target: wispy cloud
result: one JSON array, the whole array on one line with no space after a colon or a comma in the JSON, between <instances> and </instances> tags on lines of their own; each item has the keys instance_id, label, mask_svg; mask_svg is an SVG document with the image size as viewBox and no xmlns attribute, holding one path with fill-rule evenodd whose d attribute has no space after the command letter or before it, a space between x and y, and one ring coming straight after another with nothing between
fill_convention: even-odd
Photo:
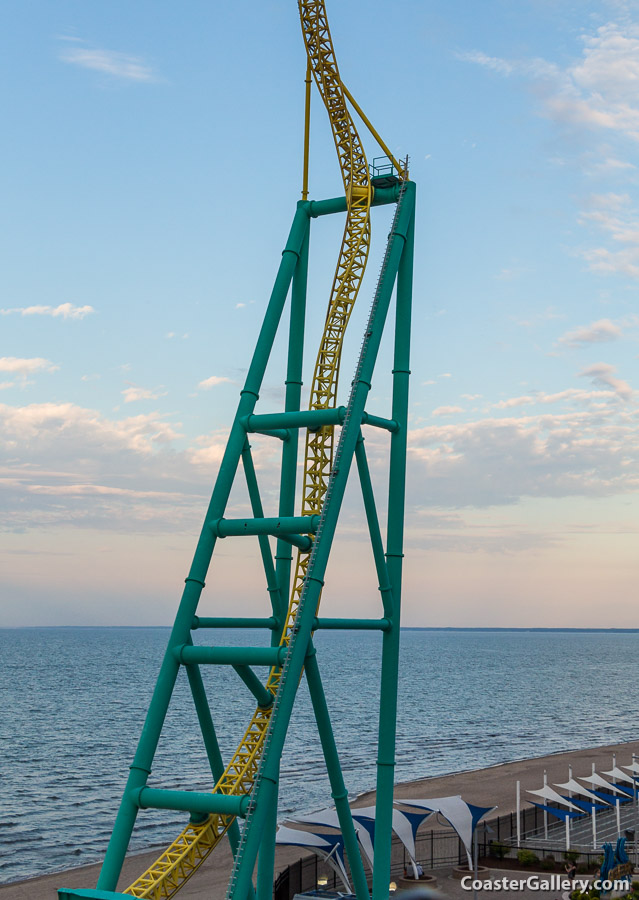
<instances>
[{"instance_id":1,"label":"wispy cloud","mask_svg":"<svg viewBox=\"0 0 639 900\"><path fill-rule=\"evenodd\" d=\"M466 52L460 52L456 54L457 58L463 61L471 62L505 75L511 75L515 70L515 66L510 62L502 58L494 57L488 55L480 51L468 51Z\"/></svg>"},{"instance_id":2,"label":"wispy cloud","mask_svg":"<svg viewBox=\"0 0 639 900\"><path fill-rule=\"evenodd\" d=\"M625 381L616 377L616 368L609 364L601 362L592 365L582 370L579 374L582 377L591 377L593 384L610 388L620 397L625 400L630 399L634 393L629 384Z\"/></svg>"},{"instance_id":3,"label":"wispy cloud","mask_svg":"<svg viewBox=\"0 0 639 900\"><path fill-rule=\"evenodd\" d=\"M207 390L224 383L232 383L232 380L226 377L213 375L208 378L203 380L198 384L198 388L202 389Z\"/></svg>"},{"instance_id":4,"label":"wispy cloud","mask_svg":"<svg viewBox=\"0 0 639 900\"><path fill-rule=\"evenodd\" d=\"M578 347L587 344L600 343L617 340L622 334L621 328L609 319L602 319L592 323L587 326L581 326L574 330L568 332L559 338L559 342L573 347Z\"/></svg>"},{"instance_id":5,"label":"wispy cloud","mask_svg":"<svg viewBox=\"0 0 639 900\"><path fill-rule=\"evenodd\" d=\"M55 307L47 305L36 305L23 307L0 309L0 315L11 315L15 314L23 316L42 316L59 317L65 319L81 319L96 311L91 305L78 306L74 306L70 303L64 303Z\"/></svg>"},{"instance_id":6,"label":"wispy cloud","mask_svg":"<svg viewBox=\"0 0 639 900\"><path fill-rule=\"evenodd\" d=\"M609 22L592 33L583 36L583 52L580 59L564 68L543 59L519 59L509 60L490 56L478 50L457 54L459 59L479 65L504 75L519 74L535 83L543 114L565 127L582 127L612 131L639 141L639 106L636 86L639 79L639 25L633 22Z\"/></svg>"},{"instance_id":7,"label":"wispy cloud","mask_svg":"<svg viewBox=\"0 0 639 900\"><path fill-rule=\"evenodd\" d=\"M591 270L604 274L624 274L633 278L639 278L639 216L631 207L631 201L627 194L610 193L605 195L592 195L589 202L589 208L580 215L579 221L582 226L589 226L613 243L607 246L592 247L580 251L581 257L586 260Z\"/></svg>"},{"instance_id":8,"label":"wispy cloud","mask_svg":"<svg viewBox=\"0 0 639 900\"><path fill-rule=\"evenodd\" d=\"M152 68L140 57L110 50L77 45L63 48L59 55L61 61L99 72L117 79L139 82L155 82L159 80ZM84 43L75 40L73 44Z\"/></svg>"},{"instance_id":9,"label":"wispy cloud","mask_svg":"<svg viewBox=\"0 0 639 900\"><path fill-rule=\"evenodd\" d=\"M142 388L138 386L133 385L120 391L124 397L124 402L129 403L144 400L153 400L164 396L168 393L158 388L154 390Z\"/></svg>"},{"instance_id":10,"label":"wispy cloud","mask_svg":"<svg viewBox=\"0 0 639 900\"><path fill-rule=\"evenodd\" d=\"M49 360L42 358L28 358L2 357L0 360L0 372L6 372L26 376L42 371L53 372L60 368Z\"/></svg>"},{"instance_id":11,"label":"wispy cloud","mask_svg":"<svg viewBox=\"0 0 639 900\"><path fill-rule=\"evenodd\" d=\"M457 406L441 406L433 410L432 416L436 417L452 415L459 413L464 412L464 408Z\"/></svg>"}]
</instances>

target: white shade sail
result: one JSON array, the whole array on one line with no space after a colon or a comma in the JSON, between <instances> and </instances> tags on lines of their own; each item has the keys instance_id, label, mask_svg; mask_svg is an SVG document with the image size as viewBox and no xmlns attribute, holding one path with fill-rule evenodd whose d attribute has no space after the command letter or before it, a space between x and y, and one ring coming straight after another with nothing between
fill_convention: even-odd
<instances>
[{"instance_id":1,"label":"white shade sail","mask_svg":"<svg viewBox=\"0 0 639 900\"><path fill-rule=\"evenodd\" d=\"M419 800L402 799L395 802L406 806L410 806L441 813L449 822L462 840L467 853L470 868L472 868L472 838L475 824L473 816L472 808L477 812L477 807L470 806L459 794L454 796ZM485 810L485 812L491 811L494 807Z\"/></svg>"},{"instance_id":2,"label":"white shade sail","mask_svg":"<svg viewBox=\"0 0 639 900\"><path fill-rule=\"evenodd\" d=\"M571 803L559 794L550 786L547 785L538 790L529 790L526 792L550 801L555 802L572 810L579 812L582 812L578 807Z\"/></svg>"},{"instance_id":3,"label":"white shade sail","mask_svg":"<svg viewBox=\"0 0 639 900\"><path fill-rule=\"evenodd\" d=\"M607 801L603 800L585 788L573 779L570 779L568 782L560 784L555 783L555 786L579 795L597 803L607 804Z\"/></svg>"},{"instance_id":4,"label":"white shade sail","mask_svg":"<svg viewBox=\"0 0 639 900\"><path fill-rule=\"evenodd\" d=\"M276 835L276 844L300 847L311 850L323 859L338 875L349 893L351 892L351 886L348 879L342 855L343 839L340 833L338 840L336 835L319 835L313 832L279 825Z\"/></svg>"},{"instance_id":5,"label":"white shade sail","mask_svg":"<svg viewBox=\"0 0 639 900\"><path fill-rule=\"evenodd\" d=\"M619 781L632 784L634 787L634 779L630 776L625 773L618 767L614 767L611 771L604 771L603 774L613 778Z\"/></svg>"},{"instance_id":6,"label":"white shade sail","mask_svg":"<svg viewBox=\"0 0 639 900\"><path fill-rule=\"evenodd\" d=\"M583 781L587 781L594 786L602 787L607 791L627 798L628 794L624 791L618 788L606 781L599 775L595 773L589 776L577 776Z\"/></svg>"}]
</instances>

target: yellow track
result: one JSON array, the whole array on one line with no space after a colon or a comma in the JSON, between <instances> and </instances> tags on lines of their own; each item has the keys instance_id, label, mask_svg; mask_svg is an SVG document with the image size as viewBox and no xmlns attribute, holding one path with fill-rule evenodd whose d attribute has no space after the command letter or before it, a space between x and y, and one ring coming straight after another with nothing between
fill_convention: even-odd
<instances>
[{"instance_id":1,"label":"yellow track","mask_svg":"<svg viewBox=\"0 0 639 900\"><path fill-rule=\"evenodd\" d=\"M324 3L299 0L300 18L310 67L328 113L338 155L347 203L347 220L331 292L325 326L314 371L309 408L322 409L335 407L343 338L366 266L370 242L370 207L372 196L367 162L362 145L348 109L336 61ZM125 892L136 897L157 900L173 896L191 876L220 841L233 821L233 816L213 815L202 825L189 824L168 848ZM215 787L214 792L229 795L250 794L257 773L271 712L258 707L233 757ZM302 503L302 515L320 514L327 487L333 458L334 441L333 426L325 426L314 432L307 431ZM310 554L299 550L291 595L280 645L288 646L294 624ZM270 672L266 687L275 696L282 671L275 667Z\"/></svg>"}]
</instances>

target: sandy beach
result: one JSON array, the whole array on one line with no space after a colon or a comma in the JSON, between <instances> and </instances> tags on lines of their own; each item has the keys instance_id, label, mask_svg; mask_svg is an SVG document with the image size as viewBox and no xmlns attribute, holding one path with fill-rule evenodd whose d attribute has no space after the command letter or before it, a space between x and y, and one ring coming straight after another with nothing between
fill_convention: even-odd
<instances>
[{"instance_id":1,"label":"sandy beach","mask_svg":"<svg viewBox=\"0 0 639 900\"><path fill-rule=\"evenodd\" d=\"M517 779L521 781L522 792L541 787L545 769L549 783L565 781L568 777L568 766L572 764L575 776L590 774L593 762L598 771L613 767L612 756L616 753L618 765L631 763L633 753L639 754L639 740L595 748L565 752L498 765L492 767L423 779L396 785L395 798L432 798L460 794L467 801L482 806L497 806L495 817L515 810L515 787ZM0 900L57 900L57 888L62 886L72 888L95 887L100 867L99 863L16 882L0 887ZM230 870L231 856L229 846L225 843L213 853L179 895L182 900L223 900ZM154 850L126 858L118 889L123 891L162 851ZM276 853L276 874L303 855L297 848L281 848ZM354 805L365 806L374 803L375 793L371 791L360 796ZM451 882L439 885L448 896L461 896L458 886Z\"/></svg>"}]
</instances>

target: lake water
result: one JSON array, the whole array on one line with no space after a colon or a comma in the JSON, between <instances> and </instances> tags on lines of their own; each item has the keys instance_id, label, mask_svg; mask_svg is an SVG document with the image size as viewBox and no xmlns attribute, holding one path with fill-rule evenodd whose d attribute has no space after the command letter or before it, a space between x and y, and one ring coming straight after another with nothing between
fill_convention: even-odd
<instances>
[{"instance_id":1,"label":"lake water","mask_svg":"<svg viewBox=\"0 0 639 900\"><path fill-rule=\"evenodd\" d=\"M35 628L0 630L0 883L99 860L104 853L169 633L169 628ZM402 637L396 778L399 782L555 752L637 739L638 633L508 632L403 630ZM316 636L319 661L348 789L355 794L374 787L378 681L381 641L380 634L324 632ZM283 757L280 817L330 806L330 793L308 694L302 683ZM178 682L150 780L156 787L209 790L212 785L185 675ZM235 748L254 707L249 693L234 672L224 667L203 667L203 674L225 760ZM130 849L139 850L168 842L183 828L185 813L141 812ZM219 644L264 644L263 633L243 631L215 635ZM211 641L211 633L193 633L198 642Z\"/></svg>"}]
</instances>

